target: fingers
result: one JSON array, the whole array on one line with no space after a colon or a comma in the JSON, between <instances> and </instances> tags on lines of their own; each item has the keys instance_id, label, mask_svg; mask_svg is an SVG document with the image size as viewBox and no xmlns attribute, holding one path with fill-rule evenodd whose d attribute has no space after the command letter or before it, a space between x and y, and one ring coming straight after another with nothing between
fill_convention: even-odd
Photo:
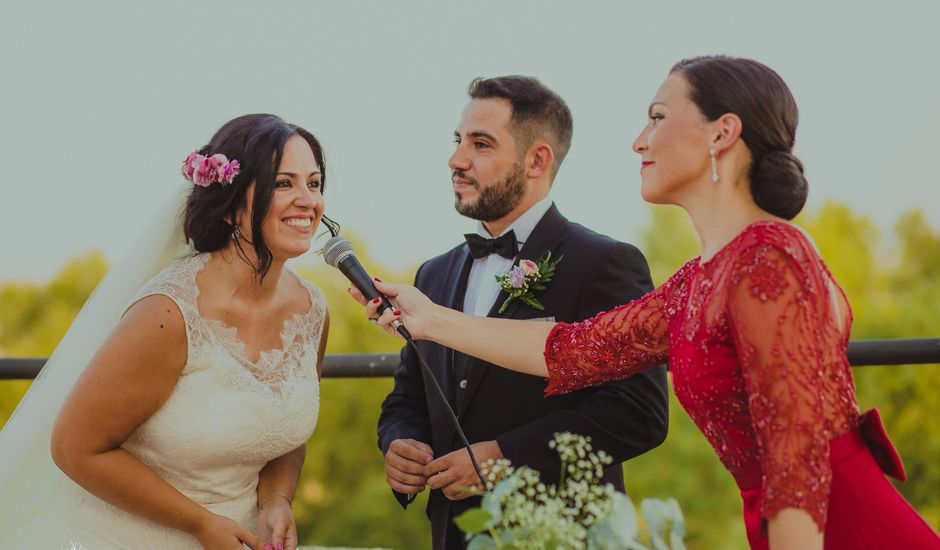
<instances>
[{"instance_id":1,"label":"fingers","mask_svg":"<svg viewBox=\"0 0 940 550\"><path fill-rule=\"evenodd\" d=\"M386 463L386 478L389 485L395 490L401 493L410 494L416 494L424 490L427 482L427 478L419 474L405 472L394 466L387 460ZM417 464L407 462L409 468L420 470L421 466Z\"/></svg>"},{"instance_id":2,"label":"fingers","mask_svg":"<svg viewBox=\"0 0 940 550\"><path fill-rule=\"evenodd\" d=\"M412 495L417 494L423 491L426 485L425 484L415 485L404 484L397 481L391 477L387 476L387 484L395 491L404 494L408 494Z\"/></svg>"},{"instance_id":3,"label":"fingers","mask_svg":"<svg viewBox=\"0 0 940 550\"><path fill-rule=\"evenodd\" d=\"M422 491L426 485L427 479L424 475L424 466L432 460L431 448L426 444L412 440L395 440L390 445L386 457L386 475L389 486L400 493L409 494L416 494Z\"/></svg>"},{"instance_id":4,"label":"fingers","mask_svg":"<svg viewBox=\"0 0 940 550\"><path fill-rule=\"evenodd\" d=\"M433 489L438 489L449 485L454 482L458 475L458 471L457 464L454 463L454 453L452 452L429 463L425 467L423 471L428 480L428 486Z\"/></svg>"},{"instance_id":5,"label":"fingers","mask_svg":"<svg viewBox=\"0 0 940 550\"><path fill-rule=\"evenodd\" d=\"M397 482L400 484L407 485L414 487L422 488L426 485L427 479L424 475L409 473L399 469L389 464L386 464L386 473L388 478Z\"/></svg>"},{"instance_id":6,"label":"fingers","mask_svg":"<svg viewBox=\"0 0 940 550\"><path fill-rule=\"evenodd\" d=\"M366 305L366 299L359 290L354 287L349 287L347 290L350 295L358 302L362 305Z\"/></svg>"},{"instance_id":7,"label":"fingers","mask_svg":"<svg viewBox=\"0 0 940 550\"><path fill-rule=\"evenodd\" d=\"M401 472L402 476L396 476L396 478L405 483L422 484L426 477L425 470L425 460L418 461L405 457L390 450L386 455L386 467L387 473L392 471ZM405 478L404 476L414 476L411 478Z\"/></svg>"},{"instance_id":8,"label":"fingers","mask_svg":"<svg viewBox=\"0 0 940 550\"><path fill-rule=\"evenodd\" d=\"M381 298L376 298L365 304L366 310L366 316L370 319L375 319L379 317L378 310L381 305Z\"/></svg>"},{"instance_id":9,"label":"fingers","mask_svg":"<svg viewBox=\"0 0 940 550\"><path fill-rule=\"evenodd\" d=\"M374 277L373 282L378 290L383 294L389 298L397 296L401 285L386 282ZM356 287L351 287L347 289L350 295L362 305L365 305L366 301L361 292Z\"/></svg>"},{"instance_id":10,"label":"fingers","mask_svg":"<svg viewBox=\"0 0 940 550\"><path fill-rule=\"evenodd\" d=\"M380 315L378 312L379 308L383 306L380 298L376 298L366 304L366 315L368 319L378 325L389 334L397 337L397 332L396 328L393 324L395 320L400 319L401 313L398 309L388 308Z\"/></svg>"},{"instance_id":11,"label":"fingers","mask_svg":"<svg viewBox=\"0 0 940 550\"><path fill-rule=\"evenodd\" d=\"M432 489L439 489L451 485L458 479L459 475L457 469L448 469L437 473L429 477L428 478L428 486Z\"/></svg>"},{"instance_id":12,"label":"fingers","mask_svg":"<svg viewBox=\"0 0 940 550\"><path fill-rule=\"evenodd\" d=\"M440 489L445 496L450 500L461 500L475 495L471 488L479 488L479 483L475 475L462 471L458 468L454 468L440 473L429 478L428 485L431 489Z\"/></svg>"},{"instance_id":13,"label":"fingers","mask_svg":"<svg viewBox=\"0 0 940 550\"><path fill-rule=\"evenodd\" d=\"M429 477L450 468L454 465L455 452L452 452L428 463L427 463L422 472L424 475Z\"/></svg>"},{"instance_id":14,"label":"fingers","mask_svg":"<svg viewBox=\"0 0 940 550\"><path fill-rule=\"evenodd\" d=\"M425 443L411 439L398 439L393 441L389 446L389 451L423 465L429 464L433 459L433 451L429 445Z\"/></svg>"},{"instance_id":15,"label":"fingers","mask_svg":"<svg viewBox=\"0 0 940 550\"><path fill-rule=\"evenodd\" d=\"M261 539L245 528L238 524L237 528L236 535L239 540L250 547L254 550L264 550L264 546Z\"/></svg>"},{"instance_id":16,"label":"fingers","mask_svg":"<svg viewBox=\"0 0 940 550\"><path fill-rule=\"evenodd\" d=\"M448 499L453 501L466 499L476 495L470 492L466 492L460 489L454 489L453 491L449 491L445 487L444 494ZM456 487L456 484L453 486Z\"/></svg>"},{"instance_id":17,"label":"fingers","mask_svg":"<svg viewBox=\"0 0 940 550\"><path fill-rule=\"evenodd\" d=\"M378 278L374 278L373 281L376 287L381 293L390 298L397 297L400 289L402 285L398 284L391 283L385 282Z\"/></svg>"},{"instance_id":18,"label":"fingers","mask_svg":"<svg viewBox=\"0 0 940 550\"><path fill-rule=\"evenodd\" d=\"M394 321L400 321L401 317L401 313L398 309L388 308L378 317L377 324L389 333L393 334L397 331L393 325ZM371 317L375 319L375 316Z\"/></svg>"},{"instance_id":19,"label":"fingers","mask_svg":"<svg viewBox=\"0 0 940 550\"><path fill-rule=\"evenodd\" d=\"M288 529L285 535L284 542L284 550L297 550L298 543L298 539L296 531L296 526L294 522L292 522Z\"/></svg>"},{"instance_id":20,"label":"fingers","mask_svg":"<svg viewBox=\"0 0 940 550\"><path fill-rule=\"evenodd\" d=\"M428 463L432 460L433 456L433 451L431 447L427 444L423 442L409 439L410 440L403 440L405 441L411 444L411 445L424 453L428 459Z\"/></svg>"},{"instance_id":21,"label":"fingers","mask_svg":"<svg viewBox=\"0 0 940 550\"><path fill-rule=\"evenodd\" d=\"M424 473L428 478L428 486L432 489L440 489L449 500L460 500L474 495L465 491L469 487L479 487L479 480L469 461L469 458L465 450L461 449L450 453L431 462L424 468Z\"/></svg>"},{"instance_id":22,"label":"fingers","mask_svg":"<svg viewBox=\"0 0 940 550\"><path fill-rule=\"evenodd\" d=\"M275 550L283 550L284 546L285 533L287 530L287 526L285 522L278 521L274 527L272 534L272 538L271 542Z\"/></svg>"},{"instance_id":23,"label":"fingers","mask_svg":"<svg viewBox=\"0 0 940 550\"><path fill-rule=\"evenodd\" d=\"M458 468L448 470L448 472L455 472L447 478L442 480L441 490L446 497L451 500L461 500L477 494L472 489L481 489L479 481L474 472ZM429 487L434 488L435 478L439 477L444 478L447 472L444 472L429 479Z\"/></svg>"}]
</instances>

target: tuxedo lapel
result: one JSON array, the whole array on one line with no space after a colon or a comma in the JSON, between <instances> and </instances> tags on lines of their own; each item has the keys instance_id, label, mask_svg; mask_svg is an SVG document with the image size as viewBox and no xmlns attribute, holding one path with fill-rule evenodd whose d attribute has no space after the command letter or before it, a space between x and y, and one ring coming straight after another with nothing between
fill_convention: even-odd
<instances>
[{"instance_id":1,"label":"tuxedo lapel","mask_svg":"<svg viewBox=\"0 0 940 550\"><path fill-rule=\"evenodd\" d=\"M556 249L559 245L568 221L553 204L535 227L512 264L516 265L520 259L538 260L547 251L552 251L552 259L557 259ZM480 386L489 369L488 363L470 357L465 370L467 383L466 391L458 392L457 407L458 414L462 414L467 409ZM514 318L523 303L519 300L513 300L502 314L498 313L502 304L508 297L505 291L501 290L487 317Z\"/></svg>"},{"instance_id":2,"label":"tuxedo lapel","mask_svg":"<svg viewBox=\"0 0 940 550\"><path fill-rule=\"evenodd\" d=\"M445 289L441 297L441 305L454 309L462 310L465 295L472 261L469 252L468 247L465 245L455 252L453 260L450 264L448 271L444 275L448 281L453 281L453 284L445 285Z\"/></svg>"},{"instance_id":3,"label":"tuxedo lapel","mask_svg":"<svg viewBox=\"0 0 940 550\"><path fill-rule=\"evenodd\" d=\"M568 222L566 218L560 214L557 207L553 204L536 226L513 262L514 267L522 259L536 261L547 252L552 251L552 260L558 260L556 249L560 242L561 237ZM498 312L503 303L509 297L505 291L501 290L493 306L487 316L491 317L512 318L523 303L518 299L511 301L508 307L502 314Z\"/></svg>"},{"instance_id":4,"label":"tuxedo lapel","mask_svg":"<svg viewBox=\"0 0 940 550\"><path fill-rule=\"evenodd\" d=\"M449 308L462 311L464 299L468 282L469 272L472 265L472 259L466 246L462 246L454 255L453 260L444 276L446 281L452 281L452 284L444 284L440 304ZM448 397L451 406L455 408L456 398L455 392L454 369L455 353L452 349L437 345L437 360L432 363L435 367L435 375Z\"/></svg>"}]
</instances>

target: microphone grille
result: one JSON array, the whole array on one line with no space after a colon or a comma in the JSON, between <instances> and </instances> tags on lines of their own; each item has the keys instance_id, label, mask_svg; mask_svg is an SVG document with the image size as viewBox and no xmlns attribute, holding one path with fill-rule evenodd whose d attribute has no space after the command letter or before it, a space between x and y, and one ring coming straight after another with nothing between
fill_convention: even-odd
<instances>
[{"instance_id":1,"label":"microphone grille","mask_svg":"<svg viewBox=\"0 0 940 550\"><path fill-rule=\"evenodd\" d=\"M353 253L353 248L351 242L347 239L339 235L328 240L324 246L323 251L324 258L327 264L333 267L337 267L339 262L348 255Z\"/></svg>"}]
</instances>

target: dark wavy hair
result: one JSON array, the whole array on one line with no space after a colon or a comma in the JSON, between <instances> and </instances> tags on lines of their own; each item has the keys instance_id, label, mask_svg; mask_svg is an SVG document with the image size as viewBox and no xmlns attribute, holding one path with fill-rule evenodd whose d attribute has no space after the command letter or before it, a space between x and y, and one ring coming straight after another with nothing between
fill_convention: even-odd
<instances>
[{"instance_id":1,"label":"dark wavy hair","mask_svg":"<svg viewBox=\"0 0 940 550\"><path fill-rule=\"evenodd\" d=\"M742 119L741 138L751 152L752 160L749 172L750 188L754 200L759 207L772 214L790 220L802 210L808 196L808 186L801 161L792 153L798 121L798 109L793 95L781 77L767 66L754 60L724 56L705 56L682 60L675 65L669 74L678 72L684 76L690 87L690 97L708 120L712 121L728 113L734 113Z\"/></svg>"},{"instance_id":2,"label":"dark wavy hair","mask_svg":"<svg viewBox=\"0 0 940 550\"><path fill-rule=\"evenodd\" d=\"M246 207L246 194L250 184L255 183L250 220L252 238L251 242L257 261L251 263L243 247L244 239L235 239L236 249L242 258L252 265L259 279L263 279L272 264L272 254L266 244L262 223L269 209L275 187L276 173L281 161L285 145L291 136L298 135L309 144L322 173L321 190L326 188L326 167L322 147L315 136L301 127L286 122L277 116L268 114L251 114L238 117L224 124L204 147L197 150L201 155L223 154L230 159L238 159L241 171L230 184L224 186L217 183L206 187L194 186L185 206L183 226L185 235L198 252L209 252L223 249L232 239L234 227L230 222L239 210ZM339 227L324 215L323 222L334 236Z\"/></svg>"},{"instance_id":3,"label":"dark wavy hair","mask_svg":"<svg viewBox=\"0 0 940 550\"><path fill-rule=\"evenodd\" d=\"M471 99L484 99L499 98L508 100L512 106L511 127L520 155L539 138L546 139L552 146L554 154L554 163L551 174L553 179L570 148L573 132L573 119L567 104L560 96L533 77L516 75L488 78L477 77L468 85L468 94Z\"/></svg>"}]
</instances>

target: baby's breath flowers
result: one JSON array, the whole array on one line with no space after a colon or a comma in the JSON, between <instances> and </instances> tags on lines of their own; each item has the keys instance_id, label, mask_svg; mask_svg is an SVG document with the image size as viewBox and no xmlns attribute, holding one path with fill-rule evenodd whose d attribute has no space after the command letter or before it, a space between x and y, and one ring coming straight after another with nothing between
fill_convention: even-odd
<instances>
[{"instance_id":1,"label":"baby's breath flowers","mask_svg":"<svg viewBox=\"0 0 940 550\"><path fill-rule=\"evenodd\" d=\"M514 468L506 459L485 462L482 468L488 485L480 507L471 509L455 519L456 523L467 535L469 542L468 550L502 549L507 550L542 550L555 549L588 550L641 550L646 548L639 543L636 509L628 498L608 484L601 485L604 468L612 463L612 457L603 451L594 451L589 437L567 433L557 433L548 445L558 453L561 463L561 478L558 485L545 484L537 471L527 467ZM663 537L671 522L671 550L682 550L683 522L681 512L673 498L666 501L647 499L641 505L644 515L649 511L654 516L646 518L648 525L657 527L657 531L649 534L655 548L668 549Z\"/></svg>"}]
</instances>

